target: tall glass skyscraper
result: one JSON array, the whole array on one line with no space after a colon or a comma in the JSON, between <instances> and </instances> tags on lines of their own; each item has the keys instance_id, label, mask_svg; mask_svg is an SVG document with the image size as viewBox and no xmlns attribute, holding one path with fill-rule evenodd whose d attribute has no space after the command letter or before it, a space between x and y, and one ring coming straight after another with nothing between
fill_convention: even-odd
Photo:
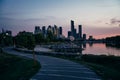
<instances>
[{"instance_id":1,"label":"tall glass skyscraper","mask_svg":"<svg viewBox=\"0 0 120 80\"><path fill-rule=\"evenodd\" d=\"M75 37L74 36L74 22L75 21L71 20L71 36Z\"/></svg>"},{"instance_id":2,"label":"tall glass skyscraper","mask_svg":"<svg viewBox=\"0 0 120 80\"><path fill-rule=\"evenodd\" d=\"M82 39L82 25L79 25L78 28L79 28L78 33L79 40L80 39Z\"/></svg>"},{"instance_id":3,"label":"tall glass skyscraper","mask_svg":"<svg viewBox=\"0 0 120 80\"><path fill-rule=\"evenodd\" d=\"M62 35L62 27L59 27L59 34Z\"/></svg>"}]
</instances>

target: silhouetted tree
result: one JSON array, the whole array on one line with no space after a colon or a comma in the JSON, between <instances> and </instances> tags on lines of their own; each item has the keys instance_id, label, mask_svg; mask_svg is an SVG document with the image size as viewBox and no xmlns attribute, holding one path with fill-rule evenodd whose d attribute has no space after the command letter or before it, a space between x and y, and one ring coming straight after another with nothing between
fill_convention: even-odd
<instances>
[{"instance_id":1,"label":"silhouetted tree","mask_svg":"<svg viewBox=\"0 0 120 80\"><path fill-rule=\"evenodd\" d=\"M33 35L35 36L35 40L36 44L41 44L39 43L45 42L45 40L44 36L40 33L38 34Z\"/></svg>"},{"instance_id":2,"label":"silhouetted tree","mask_svg":"<svg viewBox=\"0 0 120 80\"><path fill-rule=\"evenodd\" d=\"M106 40L106 44L107 46L120 47L120 36L114 36L112 37L107 37Z\"/></svg>"},{"instance_id":3,"label":"silhouetted tree","mask_svg":"<svg viewBox=\"0 0 120 80\"><path fill-rule=\"evenodd\" d=\"M35 46L35 39L32 33L23 31L24 32L19 32L15 38L15 43L17 47L22 47L27 48L33 50Z\"/></svg>"},{"instance_id":4,"label":"silhouetted tree","mask_svg":"<svg viewBox=\"0 0 120 80\"><path fill-rule=\"evenodd\" d=\"M51 42L52 41L54 41L55 37L51 31L48 31L47 34L47 40Z\"/></svg>"}]
</instances>

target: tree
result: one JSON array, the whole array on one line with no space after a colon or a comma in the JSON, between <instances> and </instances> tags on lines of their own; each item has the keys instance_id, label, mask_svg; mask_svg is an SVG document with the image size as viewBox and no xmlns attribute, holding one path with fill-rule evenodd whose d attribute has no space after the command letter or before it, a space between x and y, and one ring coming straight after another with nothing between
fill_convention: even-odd
<instances>
[{"instance_id":1,"label":"tree","mask_svg":"<svg viewBox=\"0 0 120 80\"><path fill-rule=\"evenodd\" d=\"M35 46L35 39L33 35L33 33L29 32L28 32L22 31L24 32L19 32L15 38L15 43L17 47L27 48L28 49L33 50Z\"/></svg>"},{"instance_id":2,"label":"tree","mask_svg":"<svg viewBox=\"0 0 120 80\"><path fill-rule=\"evenodd\" d=\"M40 33L38 34L33 35L35 36L35 43L37 44L41 44L39 43L45 42L45 40L44 36Z\"/></svg>"},{"instance_id":3,"label":"tree","mask_svg":"<svg viewBox=\"0 0 120 80\"><path fill-rule=\"evenodd\" d=\"M35 44L35 39L33 35L33 34L29 35L27 37L28 40L27 41L27 48L31 50L34 50Z\"/></svg>"},{"instance_id":4,"label":"tree","mask_svg":"<svg viewBox=\"0 0 120 80\"><path fill-rule=\"evenodd\" d=\"M50 42L54 40L55 38L55 37L51 31L48 31L47 34L47 38L49 42L50 40Z\"/></svg>"}]
</instances>

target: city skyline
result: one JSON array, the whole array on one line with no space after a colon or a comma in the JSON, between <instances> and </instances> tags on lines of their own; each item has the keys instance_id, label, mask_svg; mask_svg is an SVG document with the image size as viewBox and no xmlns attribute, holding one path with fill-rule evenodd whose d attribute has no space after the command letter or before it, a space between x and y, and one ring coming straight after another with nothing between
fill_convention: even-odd
<instances>
[{"instance_id":1,"label":"city skyline","mask_svg":"<svg viewBox=\"0 0 120 80\"><path fill-rule=\"evenodd\" d=\"M63 33L67 38L67 32L70 31L70 25L69 21L72 20L76 21L75 22L75 28L78 29L78 24L82 25L82 29L83 29L82 33L84 34L85 33L88 35L92 35L96 38L104 38L109 36L118 35L120 34L120 8L119 10L120 4L119 6L120 2L119 0L60 0L58 1L54 0L48 1L50 0L1 0L0 3L0 29L4 28L4 29L12 31L14 35L18 33L20 31L24 31L22 30L34 32L34 28L35 26L39 26L58 25L63 27Z\"/></svg>"}]
</instances>

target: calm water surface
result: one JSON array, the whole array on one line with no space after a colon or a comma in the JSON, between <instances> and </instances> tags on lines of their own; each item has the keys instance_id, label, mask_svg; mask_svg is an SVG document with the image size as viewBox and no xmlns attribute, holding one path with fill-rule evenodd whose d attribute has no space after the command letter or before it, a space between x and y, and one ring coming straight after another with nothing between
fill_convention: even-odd
<instances>
[{"instance_id":1,"label":"calm water surface","mask_svg":"<svg viewBox=\"0 0 120 80\"><path fill-rule=\"evenodd\" d=\"M102 55L111 55L120 56L120 48L106 47L106 45L101 43L96 43L92 44L87 44L83 46L85 50L82 51L82 54L89 54Z\"/></svg>"},{"instance_id":2,"label":"calm water surface","mask_svg":"<svg viewBox=\"0 0 120 80\"><path fill-rule=\"evenodd\" d=\"M120 56L120 48L108 47L106 47L106 45L101 43L87 44L89 43L85 44L81 44L81 48L84 48L84 50L80 53L84 54L88 54L101 55L111 55ZM51 50L38 46L36 46L35 51L47 51L47 52Z\"/></svg>"}]
</instances>

